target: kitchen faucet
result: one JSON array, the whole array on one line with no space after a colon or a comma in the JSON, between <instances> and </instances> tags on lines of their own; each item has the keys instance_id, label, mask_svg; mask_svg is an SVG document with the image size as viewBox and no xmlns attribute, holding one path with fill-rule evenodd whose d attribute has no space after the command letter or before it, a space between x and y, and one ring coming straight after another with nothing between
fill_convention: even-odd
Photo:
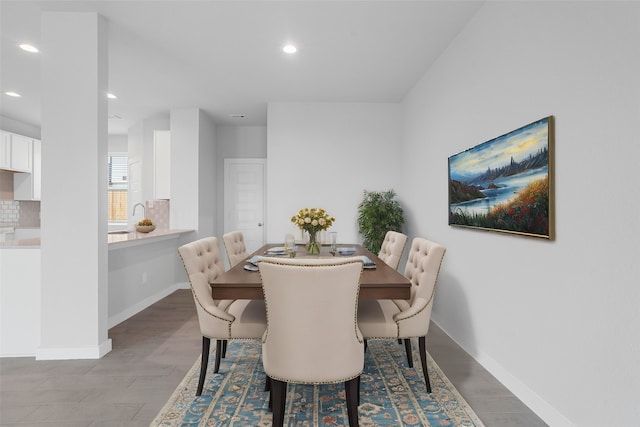
<instances>
[{"instance_id":1,"label":"kitchen faucet","mask_svg":"<svg viewBox=\"0 0 640 427\"><path fill-rule=\"evenodd\" d=\"M137 206L141 206L143 211L143 218L146 218L146 208L144 204L140 203L136 203L133 208L133 212L132 216L135 216L136 212L136 210Z\"/></svg>"}]
</instances>

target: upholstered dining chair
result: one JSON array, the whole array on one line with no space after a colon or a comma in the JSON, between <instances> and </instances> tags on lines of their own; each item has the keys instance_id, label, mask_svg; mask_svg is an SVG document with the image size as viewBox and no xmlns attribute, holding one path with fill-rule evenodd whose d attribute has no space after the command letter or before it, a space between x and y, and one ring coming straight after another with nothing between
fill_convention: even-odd
<instances>
[{"instance_id":1,"label":"upholstered dining chair","mask_svg":"<svg viewBox=\"0 0 640 427\"><path fill-rule=\"evenodd\" d=\"M325 259L286 259L263 258L258 263L267 310L267 329L263 337L262 357L265 372L271 383L271 400L274 426L283 426L287 383L323 384L345 382L349 426L358 426L359 381L364 365L364 342L357 323L359 281L363 266L359 258Z\"/></svg>"},{"instance_id":2,"label":"upholstered dining chair","mask_svg":"<svg viewBox=\"0 0 640 427\"><path fill-rule=\"evenodd\" d=\"M408 236L398 232L389 230L386 234L380 250L378 256L381 259L388 265L394 269L397 269L399 264L407 242Z\"/></svg>"},{"instance_id":3,"label":"upholstered dining chair","mask_svg":"<svg viewBox=\"0 0 640 427\"><path fill-rule=\"evenodd\" d=\"M365 300L360 302L358 312L358 323L365 340L374 339L404 339L408 365L413 368L413 361L410 338L418 337L419 350L427 391L431 393L431 387L428 375L426 357L426 336L428 332L433 304L436 284L441 264L446 250L444 246L423 238L414 238L410 248L404 274L411 281L411 296L409 300Z\"/></svg>"},{"instance_id":4,"label":"upholstered dining chair","mask_svg":"<svg viewBox=\"0 0 640 427\"><path fill-rule=\"evenodd\" d=\"M233 231L223 235L223 241L228 258L230 267L233 267L239 263L247 258L249 254L247 253L242 232L238 231Z\"/></svg>"},{"instance_id":5,"label":"upholstered dining chair","mask_svg":"<svg viewBox=\"0 0 640 427\"><path fill-rule=\"evenodd\" d=\"M266 312L263 300L213 300L209 283L224 272L224 264L220 253L217 237L207 237L181 246L178 250L183 262L188 277L195 302L201 332L203 336L201 366L197 395L201 396L208 364L210 344L211 339L216 339L216 353L214 373L218 373L221 357L226 349L226 340L237 339L261 339L266 329Z\"/></svg>"}]
</instances>

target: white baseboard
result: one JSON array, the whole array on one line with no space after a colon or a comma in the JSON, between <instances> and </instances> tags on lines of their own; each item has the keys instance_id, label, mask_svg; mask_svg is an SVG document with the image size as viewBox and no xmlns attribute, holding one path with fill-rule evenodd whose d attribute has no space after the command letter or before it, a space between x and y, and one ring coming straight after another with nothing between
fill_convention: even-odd
<instances>
[{"instance_id":1,"label":"white baseboard","mask_svg":"<svg viewBox=\"0 0 640 427\"><path fill-rule=\"evenodd\" d=\"M448 336L455 342L508 389L526 405L547 424L556 427L576 427L573 423L549 404L540 396L514 376L494 359L481 351L471 351L453 337ZM431 320L447 334L446 330L442 327L432 318Z\"/></svg>"},{"instance_id":2,"label":"white baseboard","mask_svg":"<svg viewBox=\"0 0 640 427\"><path fill-rule=\"evenodd\" d=\"M189 282L179 282L181 283L177 283L176 286L177 289L190 289L190 285Z\"/></svg>"},{"instance_id":3,"label":"white baseboard","mask_svg":"<svg viewBox=\"0 0 640 427\"><path fill-rule=\"evenodd\" d=\"M99 359L112 350L112 343L111 339L108 339L97 346L70 347L60 348L48 348L40 347L36 349L35 360L61 360L84 359Z\"/></svg>"},{"instance_id":4,"label":"white baseboard","mask_svg":"<svg viewBox=\"0 0 640 427\"><path fill-rule=\"evenodd\" d=\"M111 328L126 320L136 314L162 299L169 295L178 289L183 289L184 283L176 283L155 294L148 297L140 301L134 305L108 318L108 327ZM189 286L187 282L187 289Z\"/></svg>"}]
</instances>

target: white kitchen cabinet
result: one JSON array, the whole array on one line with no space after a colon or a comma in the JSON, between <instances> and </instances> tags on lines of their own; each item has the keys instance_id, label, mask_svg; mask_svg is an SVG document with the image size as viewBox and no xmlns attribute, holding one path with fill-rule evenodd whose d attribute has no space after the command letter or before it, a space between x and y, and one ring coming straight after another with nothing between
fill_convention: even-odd
<instances>
[{"instance_id":1,"label":"white kitchen cabinet","mask_svg":"<svg viewBox=\"0 0 640 427\"><path fill-rule=\"evenodd\" d=\"M32 166L31 173L18 173L14 174L14 200L41 200L41 140L32 140L31 158L30 162Z\"/></svg>"},{"instance_id":2,"label":"white kitchen cabinet","mask_svg":"<svg viewBox=\"0 0 640 427\"><path fill-rule=\"evenodd\" d=\"M11 165L11 134L8 132L0 131L0 169L10 169Z\"/></svg>"},{"instance_id":3,"label":"white kitchen cabinet","mask_svg":"<svg viewBox=\"0 0 640 427\"><path fill-rule=\"evenodd\" d=\"M153 154L154 156L154 199L170 199L171 175L171 148L170 131L156 130L154 133L154 142L153 140L154 150Z\"/></svg>"},{"instance_id":4,"label":"white kitchen cabinet","mask_svg":"<svg viewBox=\"0 0 640 427\"><path fill-rule=\"evenodd\" d=\"M33 139L20 135L12 134L11 141L11 153L12 169L17 171L30 172L32 171Z\"/></svg>"},{"instance_id":5,"label":"white kitchen cabinet","mask_svg":"<svg viewBox=\"0 0 640 427\"><path fill-rule=\"evenodd\" d=\"M5 131L1 131L0 162L0 168L18 172L26 172L30 173L32 171L33 139L20 135Z\"/></svg>"}]
</instances>

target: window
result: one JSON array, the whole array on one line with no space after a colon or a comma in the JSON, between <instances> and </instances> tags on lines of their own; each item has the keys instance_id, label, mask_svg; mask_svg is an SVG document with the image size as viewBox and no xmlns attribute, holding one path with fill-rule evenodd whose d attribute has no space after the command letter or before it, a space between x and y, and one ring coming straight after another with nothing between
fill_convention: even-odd
<instances>
[{"instance_id":1,"label":"window","mask_svg":"<svg viewBox=\"0 0 640 427\"><path fill-rule=\"evenodd\" d=\"M128 196L128 156L124 155L109 155L108 160L108 222L112 223L123 222L127 222Z\"/></svg>"}]
</instances>

